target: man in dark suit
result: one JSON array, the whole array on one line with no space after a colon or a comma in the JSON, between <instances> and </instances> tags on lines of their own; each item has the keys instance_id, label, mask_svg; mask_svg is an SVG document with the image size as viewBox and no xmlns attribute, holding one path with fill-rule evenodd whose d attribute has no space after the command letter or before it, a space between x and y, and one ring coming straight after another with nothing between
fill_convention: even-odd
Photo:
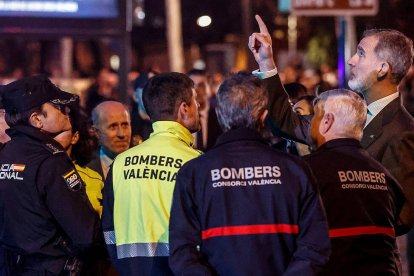
<instances>
[{"instance_id":1,"label":"man in dark suit","mask_svg":"<svg viewBox=\"0 0 414 276\"><path fill-rule=\"evenodd\" d=\"M363 132L362 145L375 159L381 162L402 185L407 201L402 214L405 223L413 224L413 217L414 203L414 119L402 105L398 89L399 84L411 65L413 56L413 42L403 34L395 30L367 30L357 48L357 53L347 62L351 67L351 75L348 83L350 88L362 94L368 104L368 118ZM260 28L260 33L253 33L249 39L249 46L260 68L256 74L264 80L269 89L269 108L272 121L289 134L309 143L310 141L308 132L311 116L299 116L291 111L287 96L279 79L273 58L271 38L267 29L260 17L255 16Z\"/></svg>"},{"instance_id":2,"label":"man in dark suit","mask_svg":"<svg viewBox=\"0 0 414 276\"><path fill-rule=\"evenodd\" d=\"M211 88L208 79L207 74L205 70L196 69L192 69L186 74L194 81L194 87L197 93L197 100L200 104L199 109L201 130L193 134L195 141L195 148L204 152L208 150L215 145L216 141L218 137L222 132L221 128L220 128L215 110L216 104L216 98L215 93L211 91Z\"/></svg>"}]
</instances>

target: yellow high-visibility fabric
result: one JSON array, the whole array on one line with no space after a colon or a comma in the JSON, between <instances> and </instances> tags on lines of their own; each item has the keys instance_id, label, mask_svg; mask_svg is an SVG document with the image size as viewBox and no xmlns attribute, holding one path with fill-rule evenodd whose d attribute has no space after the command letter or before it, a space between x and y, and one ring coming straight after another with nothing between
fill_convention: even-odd
<instances>
[{"instance_id":1,"label":"yellow high-visibility fabric","mask_svg":"<svg viewBox=\"0 0 414 276\"><path fill-rule=\"evenodd\" d=\"M98 212L100 217L102 216L102 190L104 184L102 178L99 173L87 167L82 167L75 163L76 170L77 170L81 178L84 182L86 186L86 193L90 202L91 202L93 208Z\"/></svg>"},{"instance_id":2,"label":"yellow high-visibility fabric","mask_svg":"<svg viewBox=\"0 0 414 276\"><path fill-rule=\"evenodd\" d=\"M113 164L112 177L114 196L114 228L117 247L130 244L168 244L168 230L171 204L176 175L181 166L186 162L200 155L200 152L192 148L193 138L190 132L179 123L171 121L158 121L153 124L153 132L148 140L118 155Z\"/></svg>"}]
</instances>

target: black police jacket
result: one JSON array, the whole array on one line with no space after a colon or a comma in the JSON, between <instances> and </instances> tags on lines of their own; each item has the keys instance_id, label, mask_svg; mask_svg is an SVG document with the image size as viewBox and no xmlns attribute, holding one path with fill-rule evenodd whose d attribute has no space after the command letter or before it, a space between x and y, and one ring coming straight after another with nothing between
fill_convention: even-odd
<instances>
[{"instance_id":1,"label":"black police jacket","mask_svg":"<svg viewBox=\"0 0 414 276\"><path fill-rule=\"evenodd\" d=\"M0 149L0 241L3 246L21 256L22 262L25 267L31 267L35 270L47 271L58 274L63 268L67 259L72 256L76 256L81 250L90 246L95 240L100 230L98 215L94 211L86 195L83 183L67 154L57 142L34 127L28 126L18 126L8 129L7 133L12 139Z\"/></svg>"}]
</instances>

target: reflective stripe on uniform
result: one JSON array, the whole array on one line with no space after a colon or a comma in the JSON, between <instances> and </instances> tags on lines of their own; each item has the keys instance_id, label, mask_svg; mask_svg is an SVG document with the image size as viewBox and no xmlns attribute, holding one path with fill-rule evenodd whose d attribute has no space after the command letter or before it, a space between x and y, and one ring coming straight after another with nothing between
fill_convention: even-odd
<instances>
[{"instance_id":1,"label":"reflective stripe on uniform","mask_svg":"<svg viewBox=\"0 0 414 276\"><path fill-rule=\"evenodd\" d=\"M330 229L329 232L329 238L342 237L352 236L369 235L384 234L393 237L395 237L395 232L394 228L388 227L370 226L366 226L364 227L354 227L344 228Z\"/></svg>"},{"instance_id":2,"label":"reflective stripe on uniform","mask_svg":"<svg viewBox=\"0 0 414 276\"><path fill-rule=\"evenodd\" d=\"M116 244L115 232L113 231L105 231L103 232L104 236L105 242L107 245L113 244Z\"/></svg>"},{"instance_id":3,"label":"reflective stripe on uniform","mask_svg":"<svg viewBox=\"0 0 414 276\"><path fill-rule=\"evenodd\" d=\"M117 255L118 259L133 257L152 257L169 256L169 243L132 243L134 244L117 245Z\"/></svg>"},{"instance_id":4,"label":"reflective stripe on uniform","mask_svg":"<svg viewBox=\"0 0 414 276\"><path fill-rule=\"evenodd\" d=\"M205 230L202 231L202 239L206 239L221 236L241 235L262 234L284 233L289 234L299 234L299 229L298 225L282 224L265 224L263 225L246 225L234 226L218 227Z\"/></svg>"}]
</instances>

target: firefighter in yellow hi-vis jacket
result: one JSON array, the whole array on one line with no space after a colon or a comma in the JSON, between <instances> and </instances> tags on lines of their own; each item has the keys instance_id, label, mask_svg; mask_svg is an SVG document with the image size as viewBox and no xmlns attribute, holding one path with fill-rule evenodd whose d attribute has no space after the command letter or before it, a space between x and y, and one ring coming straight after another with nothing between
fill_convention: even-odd
<instances>
[{"instance_id":1,"label":"firefighter in yellow hi-vis jacket","mask_svg":"<svg viewBox=\"0 0 414 276\"><path fill-rule=\"evenodd\" d=\"M168 262L169 251L168 234L170 211L172 198L177 172L184 163L200 155L200 152L192 148L193 142L193 133L199 130L200 125L199 121L198 104L192 80L182 73L164 73L151 78L144 88L143 95L144 106L153 123L153 132L148 140L118 155L115 160L105 182L103 193L103 225L105 240L111 257L120 275L172 275Z\"/></svg>"}]
</instances>

